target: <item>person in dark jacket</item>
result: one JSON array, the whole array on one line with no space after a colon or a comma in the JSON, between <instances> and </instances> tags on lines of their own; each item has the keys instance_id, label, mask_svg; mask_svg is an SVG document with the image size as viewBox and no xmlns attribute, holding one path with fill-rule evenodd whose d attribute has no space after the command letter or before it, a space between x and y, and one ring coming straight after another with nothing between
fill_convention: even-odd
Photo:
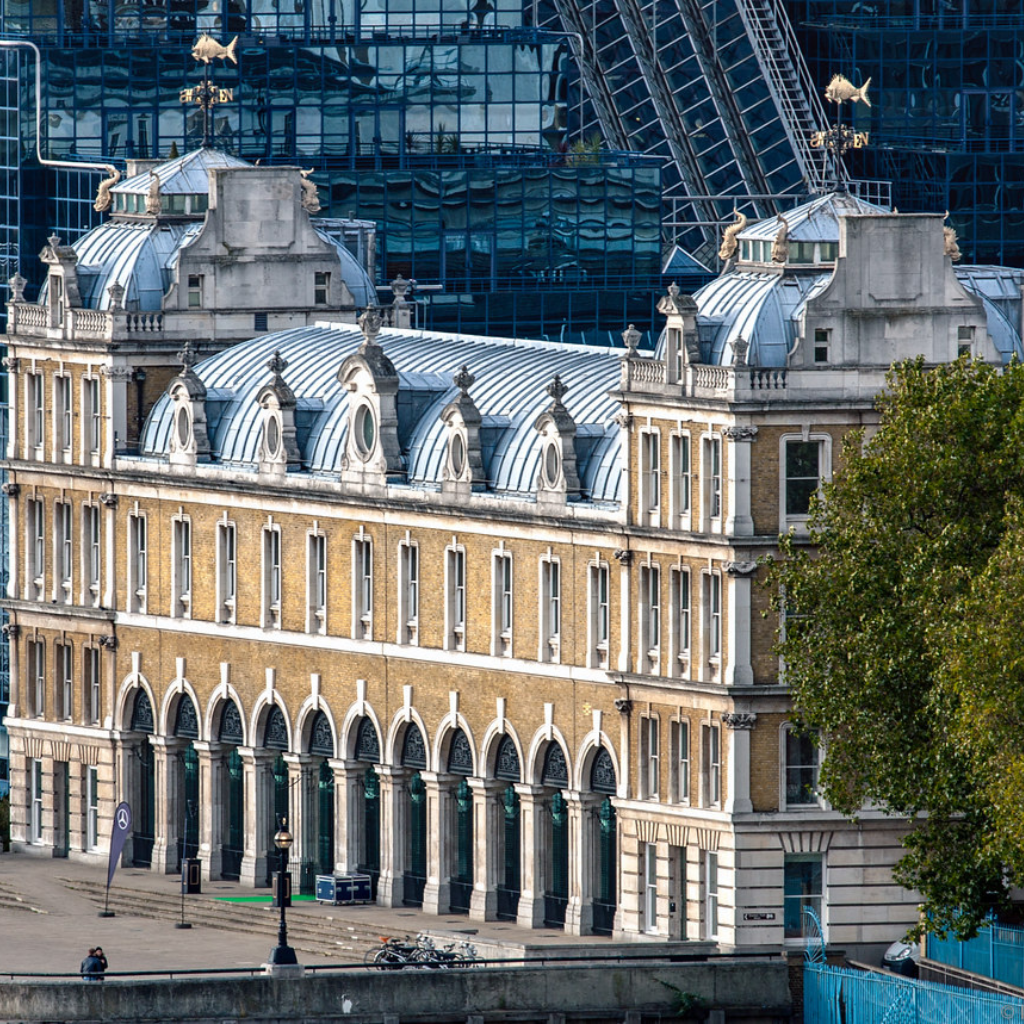
<instances>
[{"instance_id":1,"label":"person in dark jacket","mask_svg":"<svg viewBox=\"0 0 1024 1024\"><path fill-rule=\"evenodd\" d=\"M108 962L103 950L102 947L95 947L95 954L100 964L102 972L105 972L108 968ZM99 980L103 980L102 976Z\"/></svg>"},{"instance_id":2,"label":"person in dark jacket","mask_svg":"<svg viewBox=\"0 0 1024 1024\"><path fill-rule=\"evenodd\" d=\"M80 972L84 980L94 982L98 982L103 980L103 972L105 968L105 957L102 961L97 954L96 948L90 948L86 956L83 960L80 966Z\"/></svg>"}]
</instances>

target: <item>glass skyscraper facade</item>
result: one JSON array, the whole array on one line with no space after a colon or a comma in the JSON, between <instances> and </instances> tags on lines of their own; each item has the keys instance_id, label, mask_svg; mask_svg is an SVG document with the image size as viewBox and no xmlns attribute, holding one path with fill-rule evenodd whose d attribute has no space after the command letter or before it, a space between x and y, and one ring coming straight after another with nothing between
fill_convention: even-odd
<instances>
[{"instance_id":1,"label":"glass skyscraper facade","mask_svg":"<svg viewBox=\"0 0 1024 1024\"><path fill-rule=\"evenodd\" d=\"M200 145L205 128L199 108L181 102L181 90L202 80L203 68L189 55L199 33L208 31L225 43L237 33L236 63L214 59L209 71L216 86L231 95L213 109L208 129L214 145L247 160L297 164L313 170L325 214L375 219L378 224L380 286L400 274L419 283L417 314L423 327L621 344L620 333L630 321L648 333L654 324L653 298L661 283L661 163L655 158L573 145L579 134L579 79L566 36L523 26L522 7L496 6L490 0L360 3L296 0L284 6L260 1L172 0L137 4L29 0L4 7L3 33L32 39L42 48L42 150L47 159L107 161L162 157ZM21 166L22 274L37 275L32 258L52 231L71 241L99 220L91 205L101 172L23 172L32 166L31 55L21 52L21 150L10 153L8 167Z\"/></svg>"},{"instance_id":2,"label":"glass skyscraper facade","mask_svg":"<svg viewBox=\"0 0 1024 1024\"><path fill-rule=\"evenodd\" d=\"M854 172L892 179L893 201L901 211L949 210L966 261L1024 266L1024 7L1016 0L787 0L793 22L817 82L824 83L838 70L859 83L870 77L872 107L854 106L855 126L870 133L870 146L850 156Z\"/></svg>"}]
</instances>

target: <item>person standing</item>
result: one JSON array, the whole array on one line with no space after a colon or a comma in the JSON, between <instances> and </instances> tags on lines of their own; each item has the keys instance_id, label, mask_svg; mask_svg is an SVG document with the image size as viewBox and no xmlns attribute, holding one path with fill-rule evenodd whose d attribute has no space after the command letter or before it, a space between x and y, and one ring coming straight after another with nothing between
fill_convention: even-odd
<instances>
[{"instance_id":1,"label":"person standing","mask_svg":"<svg viewBox=\"0 0 1024 1024\"><path fill-rule=\"evenodd\" d=\"M104 980L104 973L108 968L108 962L103 950L102 947L95 947L95 955L99 963L100 969L100 976L98 980Z\"/></svg>"},{"instance_id":2,"label":"person standing","mask_svg":"<svg viewBox=\"0 0 1024 1024\"><path fill-rule=\"evenodd\" d=\"M90 948L86 956L81 963L80 968L80 972L84 980L93 982L102 981L105 962L98 957L96 948Z\"/></svg>"}]
</instances>

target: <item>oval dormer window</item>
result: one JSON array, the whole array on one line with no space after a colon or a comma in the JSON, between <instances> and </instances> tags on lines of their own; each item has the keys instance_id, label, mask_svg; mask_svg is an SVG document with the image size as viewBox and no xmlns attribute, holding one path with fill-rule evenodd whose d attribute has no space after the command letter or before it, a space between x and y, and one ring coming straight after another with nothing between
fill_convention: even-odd
<instances>
[{"instance_id":1,"label":"oval dormer window","mask_svg":"<svg viewBox=\"0 0 1024 1024\"><path fill-rule=\"evenodd\" d=\"M366 404L362 404L357 411L355 418L355 437L356 445L360 455L365 459L371 454L376 440L376 426L372 408Z\"/></svg>"},{"instance_id":2,"label":"oval dormer window","mask_svg":"<svg viewBox=\"0 0 1024 1024\"><path fill-rule=\"evenodd\" d=\"M460 433L452 433L449 444L450 452L450 462L453 475L457 478L462 476L465 467L466 457L465 441Z\"/></svg>"},{"instance_id":3,"label":"oval dormer window","mask_svg":"<svg viewBox=\"0 0 1024 1024\"><path fill-rule=\"evenodd\" d=\"M560 464L560 455L556 444L552 443L547 445L544 456L544 469L545 479L548 485L552 487L557 486Z\"/></svg>"},{"instance_id":4,"label":"oval dormer window","mask_svg":"<svg viewBox=\"0 0 1024 1024\"><path fill-rule=\"evenodd\" d=\"M187 447L191 440L191 422L189 413L187 408L183 407L179 409L177 416L177 432L179 445L183 448Z\"/></svg>"},{"instance_id":5,"label":"oval dormer window","mask_svg":"<svg viewBox=\"0 0 1024 1024\"><path fill-rule=\"evenodd\" d=\"M269 416L266 421L266 442L267 452L270 457L276 457L279 451L280 443L280 427L276 416Z\"/></svg>"}]
</instances>

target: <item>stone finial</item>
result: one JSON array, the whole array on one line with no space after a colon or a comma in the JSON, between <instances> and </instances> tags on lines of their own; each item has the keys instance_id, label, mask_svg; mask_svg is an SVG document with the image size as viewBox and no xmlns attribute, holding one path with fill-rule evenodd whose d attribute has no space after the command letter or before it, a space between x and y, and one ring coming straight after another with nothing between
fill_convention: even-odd
<instances>
[{"instance_id":1,"label":"stone finial","mask_svg":"<svg viewBox=\"0 0 1024 1024\"><path fill-rule=\"evenodd\" d=\"M191 339L186 339L176 357L181 364L184 372L186 373L190 372L197 361L197 356L193 349Z\"/></svg>"},{"instance_id":2,"label":"stone finial","mask_svg":"<svg viewBox=\"0 0 1024 1024\"><path fill-rule=\"evenodd\" d=\"M668 286L666 290L670 300L674 306L678 304L678 300L681 293L681 290L676 282L672 281Z\"/></svg>"},{"instance_id":3,"label":"stone finial","mask_svg":"<svg viewBox=\"0 0 1024 1024\"><path fill-rule=\"evenodd\" d=\"M621 336L627 349L628 355L632 356L636 350L642 337L641 332L635 328L635 325L631 323Z\"/></svg>"},{"instance_id":4,"label":"stone finial","mask_svg":"<svg viewBox=\"0 0 1024 1024\"><path fill-rule=\"evenodd\" d=\"M396 277L390 284L394 297L394 302L396 305L404 303L406 295L415 282L406 279L399 273Z\"/></svg>"},{"instance_id":5,"label":"stone finial","mask_svg":"<svg viewBox=\"0 0 1024 1024\"><path fill-rule=\"evenodd\" d=\"M555 406L562 406L562 399L569 389L567 385L561 381L560 376L556 374L552 380L546 387L546 391L553 400Z\"/></svg>"},{"instance_id":6,"label":"stone finial","mask_svg":"<svg viewBox=\"0 0 1024 1024\"><path fill-rule=\"evenodd\" d=\"M115 280L107 288L107 292L110 299L110 310L117 311L123 309L123 301L125 290L124 286Z\"/></svg>"},{"instance_id":7,"label":"stone finial","mask_svg":"<svg viewBox=\"0 0 1024 1024\"><path fill-rule=\"evenodd\" d=\"M28 281L19 273L17 272L7 281L11 291L11 297L9 301L19 303L24 301L24 290Z\"/></svg>"},{"instance_id":8,"label":"stone finial","mask_svg":"<svg viewBox=\"0 0 1024 1024\"><path fill-rule=\"evenodd\" d=\"M305 171L300 171L301 181L301 204L303 209L310 214L318 213L321 209L321 205L318 196L318 190L317 185L309 178L315 169L311 168Z\"/></svg>"},{"instance_id":9,"label":"stone finial","mask_svg":"<svg viewBox=\"0 0 1024 1024\"><path fill-rule=\"evenodd\" d=\"M62 238L55 233L47 237L47 243L55 254L60 246Z\"/></svg>"},{"instance_id":10,"label":"stone finial","mask_svg":"<svg viewBox=\"0 0 1024 1024\"><path fill-rule=\"evenodd\" d=\"M371 305L366 308L363 313L358 319L358 324L364 337L364 345L374 345L382 325L382 319L379 312L376 307Z\"/></svg>"},{"instance_id":11,"label":"stone finial","mask_svg":"<svg viewBox=\"0 0 1024 1024\"><path fill-rule=\"evenodd\" d=\"M733 343L733 365L739 367L743 367L747 365L747 356L749 348L749 342L740 335Z\"/></svg>"},{"instance_id":12,"label":"stone finial","mask_svg":"<svg viewBox=\"0 0 1024 1024\"><path fill-rule=\"evenodd\" d=\"M265 365L274 375L278 379L282 377L283 373L289 364L281 355L279 350L275 350L272 356Z\"/></svg>"},{"instance_id":13,"label":"stone finial","mask_svg":"<svg viewBox=\"0 0 1024 1024\"><path fill-rule=\"evenodd\" d=\"M153 215L160 215L162 207L162 201L160 191L160 182L159 178L155 173L151 172L151 179L145 203L146 213Z\"/></svg>"},{"instance_id":14,"label":"stone finial","mask_svg":"<svg viewBox=\"0 0 1024 1024\"><path fill-rule=\"evenodd\" d=\"M453 383L459 388L463 395L467 395L470 388L475 382L476 378L470 372L467 365L463 365L453 378Z\"/></svg>"},{"instance_id":15,"label":"stone finial","mask_svg":"<svg viewBox=\"0 0 1024 1024\"><path fill-rule=\"evenodd\" d=\"M110 176L102 181L98 186L96 198L93 205L94 210L98 212L106 212L111 208L113 201L113 197L111 193L111 188L120 181L121 176L120 171L112 167L107 167L110 172Z\"/></svg>"}]
</instances>

